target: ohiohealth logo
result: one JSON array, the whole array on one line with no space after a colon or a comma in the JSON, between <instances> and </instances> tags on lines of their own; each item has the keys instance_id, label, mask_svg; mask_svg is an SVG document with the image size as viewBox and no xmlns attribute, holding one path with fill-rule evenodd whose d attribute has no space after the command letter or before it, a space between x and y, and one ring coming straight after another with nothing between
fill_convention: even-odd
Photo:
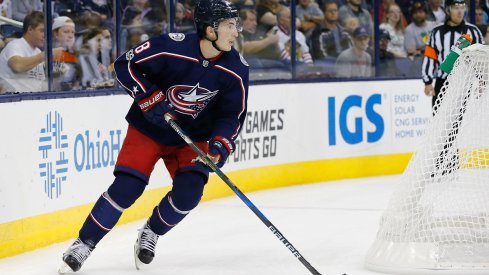
<instances>
[{"instance_id":1,"label":"ohiohealth logo","mask_svg":"<svg viewBox=\"0 0 489 275\"><path fill-rule=\"evenodd\" d=\"M49 198L59 197L62 189L62 185L67 179L66 175L68 171L68 159L66 159L66 155L68 148L68 140L67 135L63 134L63 120L58 112L50 112L45 119L45 126L40 131L38 150L42 153L42 159L39 165L40 171L40 175L44 182L45 192Z\"/></svg>"}]
</instances>

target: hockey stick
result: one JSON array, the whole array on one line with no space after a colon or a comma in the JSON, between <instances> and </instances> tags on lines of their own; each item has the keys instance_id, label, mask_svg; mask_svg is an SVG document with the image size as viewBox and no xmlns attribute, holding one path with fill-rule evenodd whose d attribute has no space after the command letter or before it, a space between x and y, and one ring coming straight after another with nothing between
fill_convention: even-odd
<instances>
[{"instance_id":1,"label":"hockey stick","mask_svg":"<svg viewBox=\"0 0 489 275\"><path fill-rule=\"evenodd\" d=\"M171 115L165 115L164 117L167 122L184 141L198 154L199 158L219 176L250 209L272 232L293 254L312 274L317 275L321 275L300 253L285 237L261 212L240 190L220 169L200 148L196 146L192 140L186 135L176 122L172 119Z\"/></svg>"}]
</instances>

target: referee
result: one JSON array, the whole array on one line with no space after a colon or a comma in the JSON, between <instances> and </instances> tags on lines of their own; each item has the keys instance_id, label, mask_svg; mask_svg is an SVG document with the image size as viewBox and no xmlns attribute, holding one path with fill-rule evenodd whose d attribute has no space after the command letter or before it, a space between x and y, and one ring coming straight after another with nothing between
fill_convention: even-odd
<instances>
[{"instance_id":1,"label":"referee","mask_svg":"<svg viewBox=\"0 0 489 275\"><path fill-rule=\"evenodd\" d=\"M445 0L445 11L447 15L445 23L437 26L433 29L426 43L424 58L422 66L422 76L425 87L424 91L427 96L433 96L432 101L432 106L434 106L437 98L448 75L439 69L439 65L443 62L449 53L451 48L462 34L469 34L472 38L474 43L479 43L484 44L484 39L480 30L474 25L464 21L465 8L465 4L464 0ZM434 87L433 80L436 79Z\"/></svg>"}]
</instances>

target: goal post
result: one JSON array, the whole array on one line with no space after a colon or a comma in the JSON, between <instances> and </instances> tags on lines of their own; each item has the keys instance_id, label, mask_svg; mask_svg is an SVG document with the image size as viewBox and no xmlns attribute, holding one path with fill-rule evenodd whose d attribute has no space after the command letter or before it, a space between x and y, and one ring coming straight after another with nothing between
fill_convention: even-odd
<instances>
[{"instance_id":1,"label":"goal post","mask_svg":"<svg viewBox=\"0 0 489 275\"><path fill-rule=\"evenodd\" d=\"M366 267L371 270L399 274L489 274L489 46L475 44L463 50L446 82L434 107L436 112L418 149L413 155L400 180L381 218L378 233L366 256Z\"/></svg>"}]
</instances>

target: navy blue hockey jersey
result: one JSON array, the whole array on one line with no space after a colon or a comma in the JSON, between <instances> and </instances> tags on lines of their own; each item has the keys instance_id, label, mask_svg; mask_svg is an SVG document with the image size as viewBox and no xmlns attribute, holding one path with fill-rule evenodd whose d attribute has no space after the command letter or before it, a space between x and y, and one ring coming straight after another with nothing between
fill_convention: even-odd
<instances>
[{"instance_id":1,"label":"navy blue hockey jersey","mask_svg":"<svg viewBox=\"0 0 489 275\"><path fill-rule=\"evenodd\" d=\"M246 116L247 104L249 68L245 61L234 48L229 52L223 52L218 56L212 59L204 59L200 51L199 40L197 34L187 34L173 33L166 35L156 36L121 55L114 64L114 70L118 81L132 97L142 97L151 95L154 90L161 90L166 95L166 99L174 106L178 124L195 141L206 141L218 135L233 140L237 137ZM168 125L161 127L152 124L145 119L138 105L134 101L126 117L129 123L141 132L164 145L179 145L185 143Z\"/></svg>"}]
</instances>

